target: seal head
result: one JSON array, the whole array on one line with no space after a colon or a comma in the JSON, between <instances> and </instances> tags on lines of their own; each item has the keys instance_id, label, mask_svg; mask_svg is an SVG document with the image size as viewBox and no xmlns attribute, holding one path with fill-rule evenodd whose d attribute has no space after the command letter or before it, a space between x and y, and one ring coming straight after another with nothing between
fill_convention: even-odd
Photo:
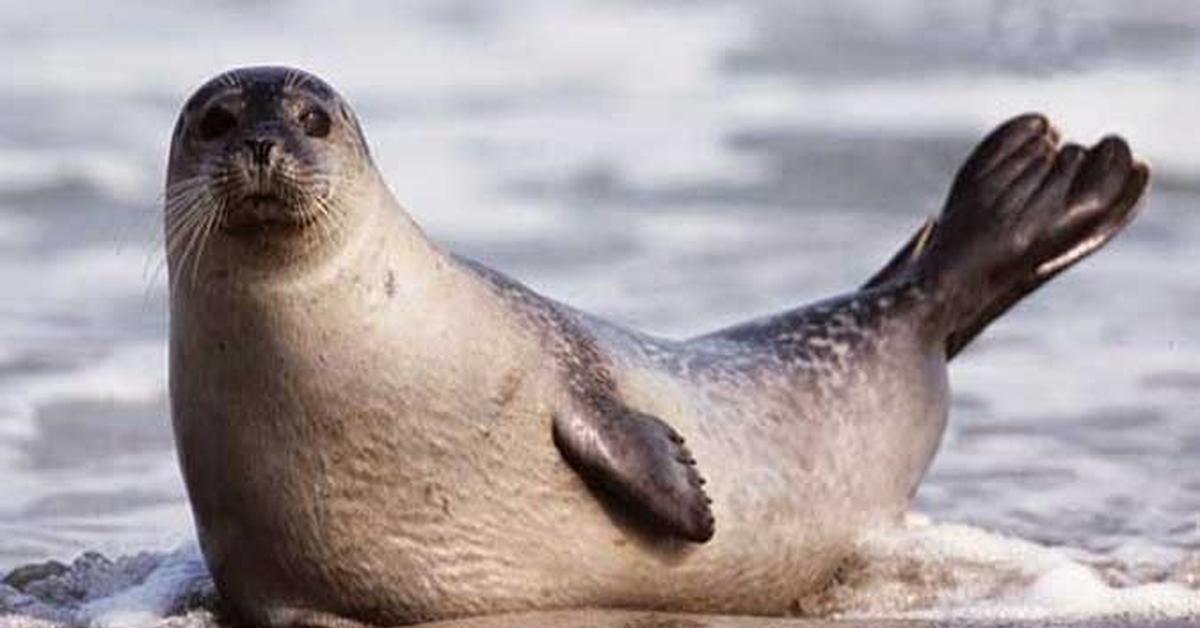
<instances>
[{"instance_id":1,"label":"seal head","mask_svg":"<svg viewBox=\"0 0 1200 628\"><path fill-rule=\"evenodd\" d=\"M166 196L168 258L198 255L205 241L217 232L238 239L253 241L256 249L266 240L275 243L300 235L319 225L326 235L343 218L347 208L342 191L374 169L357 120L340 95L323 80L301 71L278 67L251 67L228 71L208 81L188 99L178 119L172 139Z\"/></svg>"}]
</instances>

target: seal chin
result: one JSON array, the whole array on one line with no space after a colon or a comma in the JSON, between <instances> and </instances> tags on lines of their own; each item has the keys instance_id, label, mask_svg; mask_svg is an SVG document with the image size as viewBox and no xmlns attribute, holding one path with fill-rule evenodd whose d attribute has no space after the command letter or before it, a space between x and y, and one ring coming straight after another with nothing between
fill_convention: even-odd
<instances>
[{"instance_id":1,"label":"seal chin","mask_svg":"<svg viewBox=\"0 0 1200 628\"><path fill-rule=\"evenodd\" d=\"M284 235L299 234L314 224L318 217L280 196L269 193L255 193L246 196L231 204L225 212L220 227L224 233L237 237L273 234Z\"/></svg>"}]
</instances>

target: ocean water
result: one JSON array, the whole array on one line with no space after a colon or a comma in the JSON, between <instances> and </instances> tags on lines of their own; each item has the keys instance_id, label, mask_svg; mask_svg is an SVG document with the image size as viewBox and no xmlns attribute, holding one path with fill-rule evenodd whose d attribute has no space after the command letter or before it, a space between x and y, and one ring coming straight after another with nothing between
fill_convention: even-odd
<instances>
[{"instance_id":1,"label":"ocean water","mask_svg":"<svg viewBox=\"0 0 1200 628\"><path fill-rule=\"evenodd\" d=\"M1200 618L1200 105L1200 4L1163 0L1131 6L1118 0L749 2L734 3L433 0L364 3L353 10L315 0L251 3L8 2L0 6L0 246L0 573L53 559L72 566L66 573L0 588L0 616L136 625L200 604L209 594L176 464L165 399L165 285L159 215L167 145L178 107L196 85L230 66L278 62L310 69L335 83L357 109L380 167L413 216L437 239L560 299L646 331L680 337L848 289L875 271L939 204L957 164L987 128L1031 108L1049 113L1068 138L1086 142L1119 131L1154 168L1154 189L1138 220L1108 248L1046 287L996 324L952 365L954 401L948 433L904 527L868 535L838 585L806 602L805 610L823 617L1014 620Z\"/></svg>"}]
</instances>

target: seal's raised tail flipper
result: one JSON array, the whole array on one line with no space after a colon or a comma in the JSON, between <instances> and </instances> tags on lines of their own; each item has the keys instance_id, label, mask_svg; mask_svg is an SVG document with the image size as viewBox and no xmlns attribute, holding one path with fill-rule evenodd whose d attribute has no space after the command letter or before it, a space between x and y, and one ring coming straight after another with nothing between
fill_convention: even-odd
<instances>
[{"instance_id":1,"label":"seal's raised tail flipper","mask_svg":"<svg viewBox=\"0 0 1200 628\"><path fill-rule=\"evenodd\" d=\"M892 260L863 287L872 288L902 277L918 276L942 295L947 358L953 357L994 319L1044 282L1103 246L1131 220L1148 184L1149 167L1133 159L1127 144L1120 137L1108 136L1089 149L1071 143L1059 148L1057 134L1044 116L1027 113L1000 126L976 148L956 176L943 213L934 221L926 224Z\"/></svg>"},{"instance_id":2,"label":"seal's raised tail flipper","mask_svg":"<svg viewBox=\"0 0 1200 628\"><path fill-rule=\"evenodd\" d=\"M710 501L702 487L704 481L695 468L695 461L674 429L656 417L632 410L619 403L605 401L556 415L553 426L554 441L567 462L590 484L608 492L634 511L671 534L695 542L706 542L714 534L714 519L709 506Z\"/></svg>"}]
</instances>

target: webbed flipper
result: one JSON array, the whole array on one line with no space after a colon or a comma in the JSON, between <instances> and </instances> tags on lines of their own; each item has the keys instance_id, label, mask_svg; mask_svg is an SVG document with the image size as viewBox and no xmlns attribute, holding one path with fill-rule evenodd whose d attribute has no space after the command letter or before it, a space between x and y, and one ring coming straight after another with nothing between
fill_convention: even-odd
<instances>
[{"instance_id":1,"label":"webbed flipper","mask_svg":"<svg viewBox=\"0 0 1200 628\"><path fill-rule=\"evenodd\" d=\"M589 404L576 404L576 408L555 415L553 426L554 442L567 462L589 484L604 489L624 505L672 535L697 543L708 541L714 535L714 522L709 499L702 487L704 483L682 438L673 428L658 418L607 400Z\"/></svg>"},{"instance_id":2,"label":"webbed flipper","mask_svg":"<svg viewBox=\"0 0 1200 628\"><path fill-rule=\"evenodd\" d=\"M1002 124L978 145L957 173L942 214L925 226L863 289L871 289L899 279L922 280L943 298L942 322L947 360L955 356L990 323L1031 292L1067 268L1104 246L1134 218L1149 181L1149 166L1133 157L1127 142L1116 136L1107 136L1091 147L1059 143L1059 134L1042 114L1025 114Z\"/></svg>"}]
</instances>

